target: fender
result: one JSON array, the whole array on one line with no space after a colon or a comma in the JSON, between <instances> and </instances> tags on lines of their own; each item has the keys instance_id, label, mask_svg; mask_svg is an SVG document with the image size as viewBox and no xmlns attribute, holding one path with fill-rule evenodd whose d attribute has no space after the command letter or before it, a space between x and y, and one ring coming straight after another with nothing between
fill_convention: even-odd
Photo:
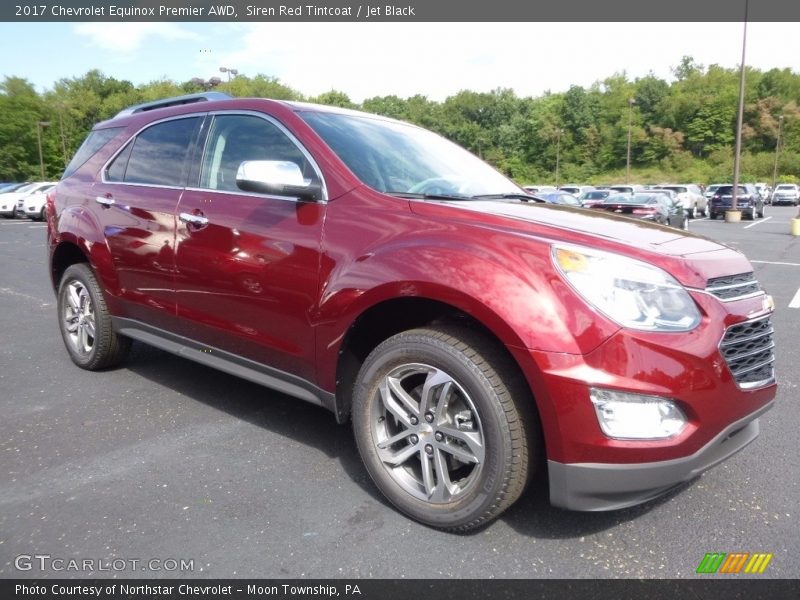
<instances>
[{"instance_id":1,"label":"fender","mask_svg":"<svg viewBox=\"0 0 800 600\"><path fill-rule=\"evenodd\" d=\"M114 299L118 296L120 287L114 266L110 250L103 234L102 227L90 211L79 205L74 205L66 208L57 216L56 235L51 238L51 256L55 256L61 246L68 244L76 246L87 258L91 267L97 275L106 294L106 300L110 302L117 308ZM58 282L54 281L54 287L58 287Z\"/></svg>"},{"instance_id":2,"label":"fender","mask_svg":"<svg viewBox=\"0 0 800 600\"><path fill-rule=\"evenodd\" d=\"M586 355L619 330L619 326L596 313L568 287L552 266L549 245L512 234L505 235L495 243L469 247L462 238L463 230L451 234L440 230L418 232L407 231L377 248L370 248L360 256L332 262L334 266L323 281L318 317L317 352L321 385L327 389L335 377L336 357L346 333L358 317L381 302L398 298L423 298L445 303L469 315L481 323L508 347ZM420 217L412 217L418 228Z\"/></svg>"}]
</instances>

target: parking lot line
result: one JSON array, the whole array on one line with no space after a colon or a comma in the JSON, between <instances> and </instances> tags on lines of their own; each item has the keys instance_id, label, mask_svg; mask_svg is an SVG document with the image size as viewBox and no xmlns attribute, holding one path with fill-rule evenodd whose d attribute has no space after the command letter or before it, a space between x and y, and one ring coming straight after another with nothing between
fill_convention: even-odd
<instances>
[{"instance_id":1,"label":"parking lot line","mask_svg":"<svg viewBox=\"0 0 800 600\"><path fill-rule=\"evenodd\" d=\"M800 263L780 262L771 261L755 260L750 259L750 262L760 264L776 265L783 266L793 266L800 267Z\"/></svg>"},{"instance_id":2,"label":"parking lot line","mask_svg":"<svg viewBox=\"0 0 800 600\"><path fill-rule=\"evenodd\" d=\"M791 301L790 302L788 306L791 308L800 308L800 289L798 289L798 290Z\"/></svg>"},{"instance_id":3,"label":"parking lot line","mask_svg":"<svg viewBox=\"0 0 800 600\"><path fill-rule=\"evenodd\" d=\"M30 220L25 219L27 220L12 220L0 221L0 225L22 224L25 224L30 223Z\"/></svg>"},{"instance_id":4,"label":"parking lot line","mask_svg":"<svg viewBox=\"0 0 800 600\"><path fill-rule=\"evenodd\" d=\"M770 217L766 217L759 221L755 221L751 224L748 225L743 228L747 229L763 223L771 219L772 219L771 215Z\"/></svg>"}]
</instances>

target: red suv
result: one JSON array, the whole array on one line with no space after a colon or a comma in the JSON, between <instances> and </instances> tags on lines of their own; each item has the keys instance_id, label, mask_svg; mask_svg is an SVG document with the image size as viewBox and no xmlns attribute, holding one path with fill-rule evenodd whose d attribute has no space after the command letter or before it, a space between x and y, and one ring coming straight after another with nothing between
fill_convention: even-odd
<instances>
[{"instance_id":1,"label":"red suv","mask_svg":"<svg viewBox=\"0 0 800 600\"><path fill-rule=\"evenodd\" d=\"M299 103L204 94L131 107L93 129L48 200L49 266L57 295L60 328L69 355L79 367L95 370L118 364L135 339L330 409L340 424L351 420L360 454L375 484L398 509L428 525L462 532L490 521L516 501L536 469L547 470L552 504L576 510L613 510L649 500L732 455L758 436L758 417L770 407L775 391L771 298L759 287L747 258L728 247L686 232L569 206L541 203L465 150L422 128L369 114Z\"/></svg>"}]
</instances>

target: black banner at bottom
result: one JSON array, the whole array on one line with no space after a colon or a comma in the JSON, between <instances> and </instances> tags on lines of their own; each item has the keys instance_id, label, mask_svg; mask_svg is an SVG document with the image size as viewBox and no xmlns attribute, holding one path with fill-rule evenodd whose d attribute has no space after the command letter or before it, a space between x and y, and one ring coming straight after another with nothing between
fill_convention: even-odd
<instances>
[{"instance_id":1,"label":"black banner at bottom","mask_svg":"<svg viewBox=\"0 0 800 600\"><path fill-rule=\"evenodd\" d=\"M361 600L410 600L417 598L428 600L539 599L580 600L587 599L642 600L686 598L691 599L762 600L800 597L800 580L715 579L698 575L698 579L668 580L423 580L349 580L345 579L313 580L230 579L226 580L160 580L70 579L0 580L0 598L9 599L65 600L93 598L103 600L133 599L206 600L226 599L237 600L296 600L330 598Z\"/></svg>"}]
</instances>

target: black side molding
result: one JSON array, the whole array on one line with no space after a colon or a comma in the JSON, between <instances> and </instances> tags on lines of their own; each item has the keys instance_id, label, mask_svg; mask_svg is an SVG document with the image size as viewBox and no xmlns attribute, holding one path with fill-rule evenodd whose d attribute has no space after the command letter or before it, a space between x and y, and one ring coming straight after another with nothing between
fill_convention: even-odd
<instances>
[{"instance_id":1,"label":"black side molding","mask_svg":"<svg viewBox=\"0 0 800 600\"><path fill-rule=\"evenodd\" d=\"M336 409L335 394L326 391L304 379L235 354L199 343L189 338L160 329L132 319L117 317L112 317L112 324L117 333L221 371L228 373L328 409L338 416Z\"/></svg>"}]
</instances>

